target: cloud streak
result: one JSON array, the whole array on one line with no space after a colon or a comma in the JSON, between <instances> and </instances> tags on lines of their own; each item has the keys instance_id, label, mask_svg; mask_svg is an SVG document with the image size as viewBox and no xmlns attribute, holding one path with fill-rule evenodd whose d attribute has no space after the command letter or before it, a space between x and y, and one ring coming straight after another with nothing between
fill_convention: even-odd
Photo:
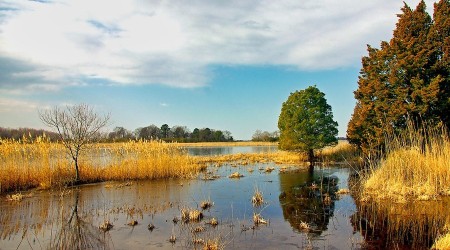
<instances>
[{"instance_id":1,"label":"cloud streak","mask_svg":"<svg viewBox=\"0 0 450 250\"><path fill-rule=\"evenodd\" d=\"M157 1L127 0L116 2L102 0L90 1L86 0L62 1L29 1L25 2L1 1L0 16L0 74L0 90L38 89L42 91L55 90L68 86L94 84L99 78L110 84L126 85L133 84L162 84L174 87L190 88L206 86L213 75L207 69L212 65L283 65L303 70L331 69L359 65L361 56L365 53L365 44L379 45L380 40L390 38L402 3L388 0L360 1L353 0L255 1ZM418 1L410 1L413 7Z\"/></svg>"}]
</instances>

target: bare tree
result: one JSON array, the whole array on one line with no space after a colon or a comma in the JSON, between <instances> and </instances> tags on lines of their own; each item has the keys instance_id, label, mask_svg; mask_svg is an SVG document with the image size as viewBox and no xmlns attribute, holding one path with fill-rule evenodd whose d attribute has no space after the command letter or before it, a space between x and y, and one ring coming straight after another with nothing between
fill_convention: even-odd
<instances>
[{"instance_id":1,"label":"bare tree","mask_svg":"<svg viewBox=\"0 0 450 250\"><path fill-rule=\"evenodd\" d=\"M57 107L52 108L54 109L42 110L39 111L39 116L43 123L50 127L56 129L63 144L65 146L74 162L76 174L75 180L76 184L80 182L78 159L81 150L85 148L87 144L94 142L98 139L100 129L106 126L110 118L110 115L101 116L94 112L93 108L86 104L80 104L73 106L68 106L64 109Z\"/></svg>"}]
</instances>

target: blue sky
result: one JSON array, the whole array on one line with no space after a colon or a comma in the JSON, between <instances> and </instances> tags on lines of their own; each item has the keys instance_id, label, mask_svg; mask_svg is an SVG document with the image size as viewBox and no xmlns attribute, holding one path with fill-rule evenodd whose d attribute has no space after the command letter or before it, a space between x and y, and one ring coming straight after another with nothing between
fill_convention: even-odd
<instances>
[{"instance_id":1,"label":"blue sky","mask_svg":"<svg viewBox=\"0 0 450 250\"><path fill-rule=\"evenodd\" d=\"M339 125L339 136L345 136L346 128L355 104L353 93L356 88L362 56L366 55L366 43L377 47L382 40L390 40L403 1L381 0L364 1L352 0L208 1L160 1L126 0L118 2L96 0L58 1L0 1L0 126L45 128L39 120L37 110L86 102L102 113L111 113L111 129L118 125L131 130L152 124L184 125L191 129L208 127L214 129L229 130L236 139L250 139L255 130L275 131L282 104L292 92L314 85L324 92ZM406 1L413 9L419 1ZM426 1L428 8L432 9L433 1Z\"/></svg>"}]
</instances>

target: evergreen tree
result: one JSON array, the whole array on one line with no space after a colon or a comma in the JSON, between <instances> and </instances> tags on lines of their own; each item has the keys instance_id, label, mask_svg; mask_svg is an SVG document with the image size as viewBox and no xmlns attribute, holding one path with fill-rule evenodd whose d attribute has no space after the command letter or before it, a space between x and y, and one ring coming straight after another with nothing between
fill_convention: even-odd
<instances>
[{"instance_id":1,"label":"evergreen tree","mask_svg":"<svg viewBox=\"0 0 450 250\"><path fill-rule=\"evenodd\" d=\"M306 89L294 92L288 98L282 105L281 113L279 117L278 126L280 130L280 148L287 150L295 150L307 152L310 164L310 170L313 170L314 162L314 150L322 148L326 146L337 144L338 123L333 120L331 106L327 104L324 94L316 86L311 86Z\"/></svg>"},{"instance_id":2,"label":"evergreen tree","mask_svg":"<svg viewBox=\"0 0 450 250\"><path fill-rule=\"evenodd\" d=\"M379 50L368 45L368 56L363 57L361 70L358 82L359 88L354 92L357 103L348 126L347 136L351 142L357 144L367 153L374 149L382 147L386 133L397 132L405 128L408 119L419 123L425 121L430 124L437 123L443 121L448 125L449 92L448 71L448 50L446 54L444 46L448 46L448 22L449 0L441 0L435 7L434 22L427 12L425 2L421 1L414 11L406 3L402 9L402 14L398 15L399 19L390 42L382 42Z\"/></svg>"}]
</instances>

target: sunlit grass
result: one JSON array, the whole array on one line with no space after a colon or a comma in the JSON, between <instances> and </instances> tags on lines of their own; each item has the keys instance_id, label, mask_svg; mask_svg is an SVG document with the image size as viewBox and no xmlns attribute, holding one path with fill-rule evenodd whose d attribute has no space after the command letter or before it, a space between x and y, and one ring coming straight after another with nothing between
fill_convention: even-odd
<instances>
[{"instance_id":1,"label":"sunlit grass","mask_svg":"<svg viewBox=\"0 0 450 250\"><path fill-rule=\"evenodd\" d=\"M338 144L334 146L326 147L321 150L318 150L318 159L323 162L344 162L348 163L349 162L353 163L360 160L360 154L357 149L356 146L352 145L346 140L339 140Z\"/></svg>"},{"instance_id":2,"label":"sunlit grass","mask_svg":"<svg viewBox=\"0 0 450 250\"><path fill-rule=\"evenodd\" d=\"M441 250L450 249L450 233L447 233L447 234L440 236L433 245L431 249L436 249Z\"/></svg>"},{"instance_id":3,"label":"sunlit grass","mask_svg":"<svg viewBox=\"0 0 450 250\"><path fill-rule=\"evenodd\" d=\"M155 179L164 178L187 178L195 176L201 168L178 144L155 141L132 141L124 143L98 144L89 146L80 156L80 178L83 183L114 180ZM8 140L0 140L0 192L15 191L38 187L47 188L70 184L74 177L74 170L73 163L62 144L49 142L44 136L32 141L26 138L20 141Z\"/></svg>"},{"instance_id":4,"label":"sunlit grass","mask_svg":"<svg viewBox=\"0 0 450 250\"><path fill-rule=\"evenodd\" d=\"M386 155L372 171L363 184L364 194L376 198L386 198L393 199L397 201L405 201L410 199L421 200L427 200L434 199L443 195L450 195L450 140L444 128L432 128L416 129L410 126L404 134L398 137L392 136L388 140L388 145Z\"/></svg>"}]
</instances>

